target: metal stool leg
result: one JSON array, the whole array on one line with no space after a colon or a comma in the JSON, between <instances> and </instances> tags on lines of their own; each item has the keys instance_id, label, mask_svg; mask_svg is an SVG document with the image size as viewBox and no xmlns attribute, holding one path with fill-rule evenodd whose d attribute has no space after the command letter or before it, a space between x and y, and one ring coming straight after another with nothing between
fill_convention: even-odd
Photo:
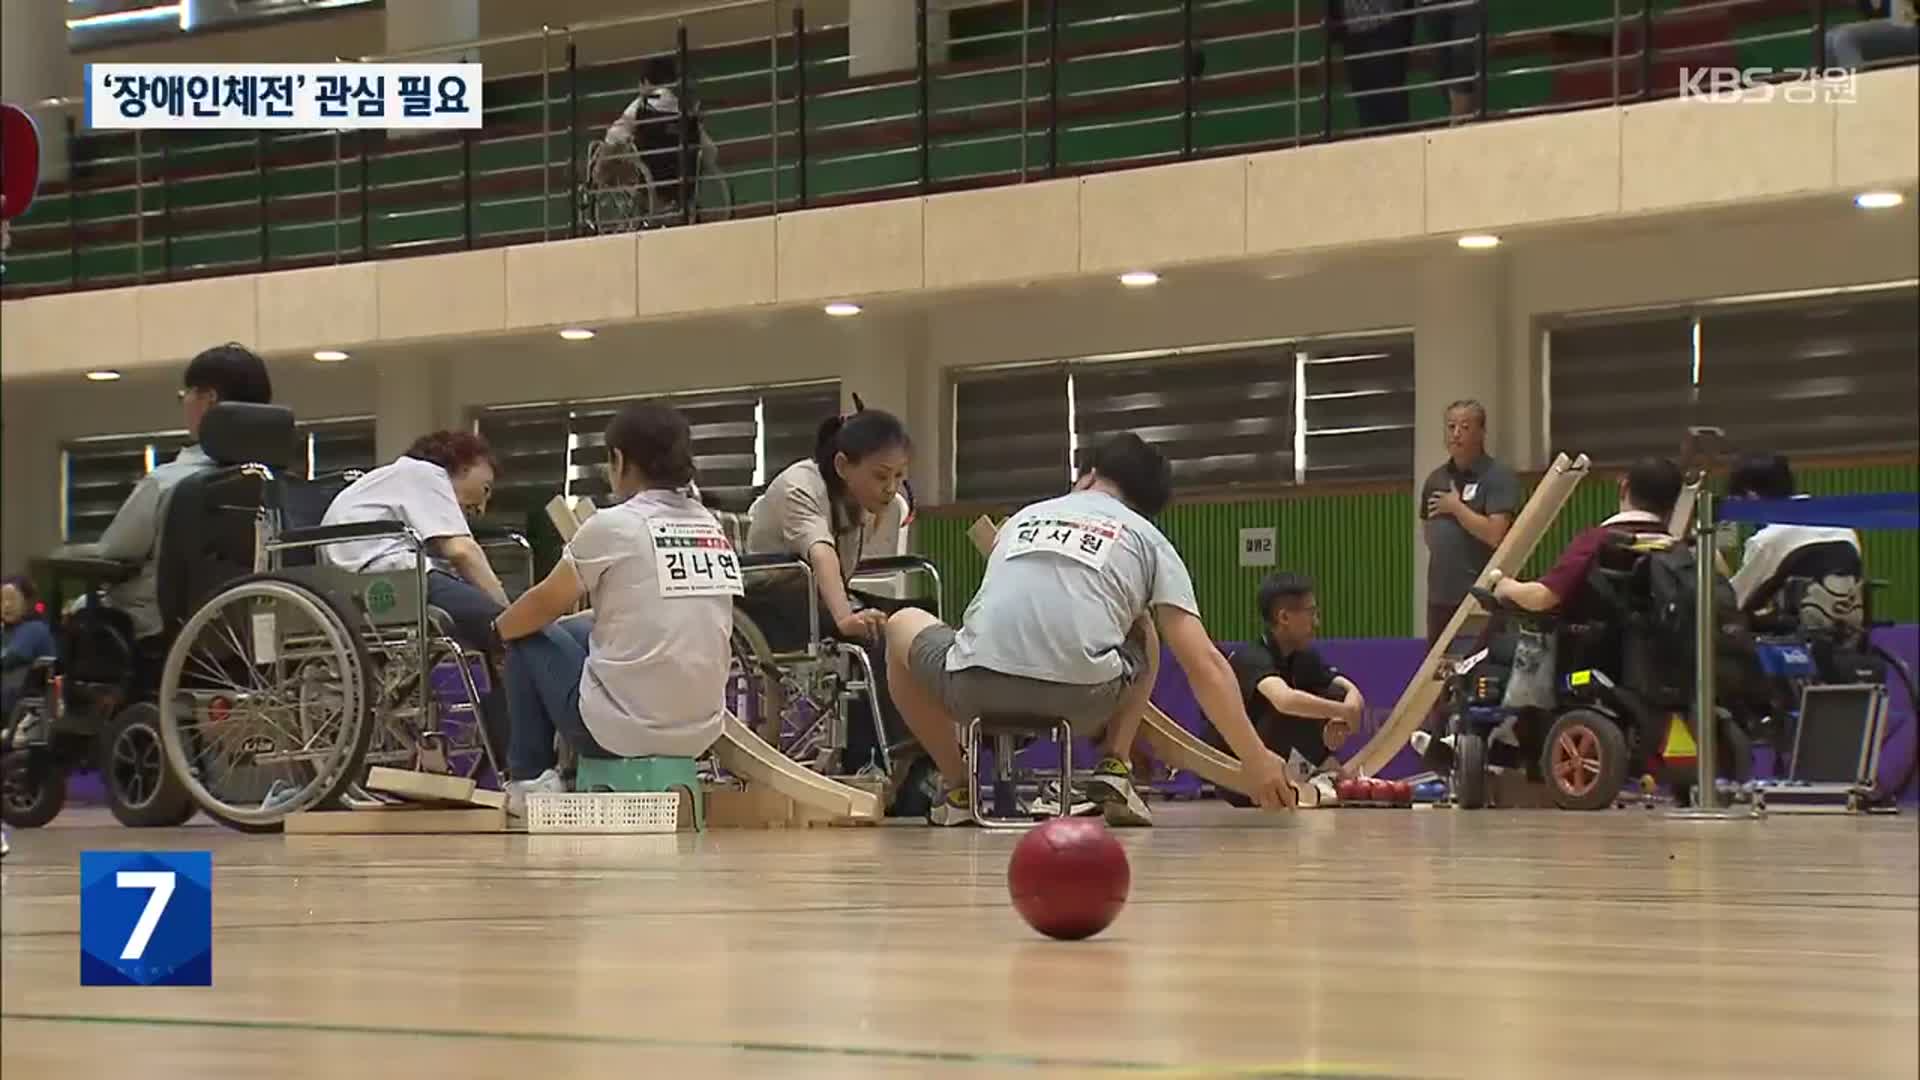
<instances>
[{"instance_id":1,"label":"metal stool leg","mask_svg":"<svg viewBox=\"0 0 1920 1080\"><path fill-rule=\"evenodd\" d=\"M1002 819L1014 819L1020 815L1015 784L1014 759L1016 748L1014 735L999 732L995 737L994 751L995 759L995 777L993 789L993 810L995 817Z\"/></svg>"}]
</instances>

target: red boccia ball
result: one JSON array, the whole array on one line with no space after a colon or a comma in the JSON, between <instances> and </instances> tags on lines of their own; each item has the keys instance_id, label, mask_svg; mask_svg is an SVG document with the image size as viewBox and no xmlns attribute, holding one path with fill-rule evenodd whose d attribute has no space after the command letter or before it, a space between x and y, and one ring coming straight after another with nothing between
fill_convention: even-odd
<instances>
[{"instance_id":1,"label":"red boccia ball","mask_svg":"<svg viewBox=\"0 0 1920 1080\"><path fill-rule=\"evenodd\" d=\"M1413 800L1413 784L1409 781L1402 780L1394 782L1394 802L1404 805L1410 805Z\"/></svg>"},{"instance_id":2,"label":"red boccia ball","mask_svg":"<svg viewBox=\"0 0 1920 1080\"><path fill-rule=\"evenodd\" d=\"M1021 839L1013 852L1007 871L1009 893L1015 909L1030 926L1044 935L1064 940L1079 940L1095 935L1111 924L1124 906L1130 889L1130 868L1123 848L1098 818L1056 818L1034 828Z\"/></svg>"},{"instance_id":3,"label":"red boccia ball","mask_svg":"<svg viewBox=\"0 0 1920 1080\"><path fill-rule=\"evenodd\" d=\"M1351 778L1344 778L1336 781L1336 796L1342 802L1353 802L1360 801L1363 797L1363 792L1358 780Z\"/></svg>"}]
</instances>

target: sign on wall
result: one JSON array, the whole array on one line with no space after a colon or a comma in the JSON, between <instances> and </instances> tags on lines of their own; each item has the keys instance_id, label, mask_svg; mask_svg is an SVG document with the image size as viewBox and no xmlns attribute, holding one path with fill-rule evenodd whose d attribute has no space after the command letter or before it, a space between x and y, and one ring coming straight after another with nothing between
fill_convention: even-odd
<instances>
[{"instance_id":1,"label":"sign on wall","mask_svg":"<svg viewBox=\"0 0 1920 1080\"><path fill-rule=\"evenodd\" d=\"M1239 529L1239 566L1244 567L1270 567L1275 565L1276 527L1258 527Z\"/></svg>"}]
</instances>

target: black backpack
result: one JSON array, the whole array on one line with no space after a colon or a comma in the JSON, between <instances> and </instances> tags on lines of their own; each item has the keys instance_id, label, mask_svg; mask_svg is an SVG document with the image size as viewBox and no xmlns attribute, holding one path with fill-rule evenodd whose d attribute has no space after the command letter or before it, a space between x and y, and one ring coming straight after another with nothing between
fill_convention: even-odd
<instances>
[{"instance_id":1,"label":"black backpack","mask_svg":"<svg viewBox=\"0 0 1920 1080\"><path fill-rule=\"evenodd\" d=\"M1647 605L1645 614L1665 672L1680 683L1691 683L1696 659L1697 567L1694 546L1669 537L1641 535L1633 538L1633 548L1642 555L1635 575L1643 578ZM1713 577L1712 605L1715 622L1716 652L1721 644L1727 644L1738 621L1738 609L1730 579L1716 570Z\"/></svg>"}]
</instances>

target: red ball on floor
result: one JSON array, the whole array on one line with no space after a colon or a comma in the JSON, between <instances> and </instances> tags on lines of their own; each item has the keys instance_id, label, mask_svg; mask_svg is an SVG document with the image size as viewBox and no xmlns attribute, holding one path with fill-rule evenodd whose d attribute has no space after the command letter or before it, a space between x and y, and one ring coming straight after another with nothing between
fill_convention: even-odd
<instances>
[{"instance_id":1,"label":"red ball on floor","mask_svg":"<svg viewBox=\"0 0 1920 1080\"><path fill-rule=\"evenodd\" d=\"M1346 778L1336 781L1336 795L1341 802L1354 802L1359 801L1365 796L1361 781L1353 778Z\"/></svg>"},{"instance_id":2,"label":"red ball on floor","mask_svg":"<svg viewBox=\"0 0 1920 1080\"><path fill-rule=\"evenodd\" d=\"M1058 818L1046 822L1029 831L1017 844L1008 867L1008 888L1014 907L1028 924L1046 936L1076 941L1097 934L1111 924L1125 904L1130 888L1130 869L1124 849L1098 818Z\"/></svg>"}]
</instances>

